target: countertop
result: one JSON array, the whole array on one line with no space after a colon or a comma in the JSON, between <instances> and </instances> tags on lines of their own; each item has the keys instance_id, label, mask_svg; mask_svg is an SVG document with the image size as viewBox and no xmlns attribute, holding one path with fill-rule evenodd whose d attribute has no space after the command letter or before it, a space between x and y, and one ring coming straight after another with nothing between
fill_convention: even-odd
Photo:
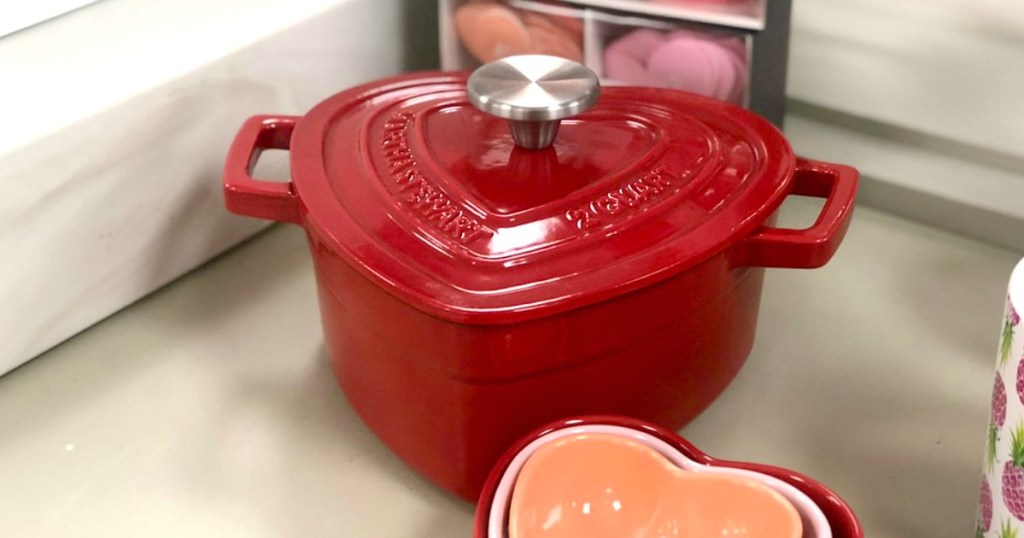
<instances>
[{"instance_id":1,"label":"countertop","mask_svg":"<svg viewBox=\"0 0 1024 538\"><path fill-rule=\"evenodd\" d=\"M277 226L0 379L0 536L430 537L471 536L472 506L432 487L386 450L358 420L332 378L323 347L311 265L300 228ZM771 270L767 277L756 344L747 365L723 396L682 433L712 456L780 464L818 478L849 500L872 538L972 536L1000 315L1007 281L1020 255L860 207L843 247L827 267L815 271ZM784 222L809 222L816 205L796 199L786 204Z\"/></svg>"}]
</instances>

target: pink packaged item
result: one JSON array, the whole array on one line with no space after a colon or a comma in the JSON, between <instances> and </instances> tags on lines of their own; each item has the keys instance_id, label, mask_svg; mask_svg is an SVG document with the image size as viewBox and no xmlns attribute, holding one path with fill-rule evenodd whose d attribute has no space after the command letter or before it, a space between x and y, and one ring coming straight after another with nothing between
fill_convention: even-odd
<instances>
[{"instance_id":1,"label":"pink packaged item","mask_svg":"<svg viewBox=\"0 0 1024 538\"><path fill-rule=\"evenodd\" d=\"M582 61L582 23L572 18L513 9L503 4L494 2L470 2L459 7L455 13L455 28L465 49L478 61L486 63L509 56L523 54L544 54L558 56L578 62Z\"/></svg>"},{"instance_id":2,"label":"pink packaged item","mask_svg":"<svg viewBox=\"0 0 1024 538\"><path fill-rule=\"evenodd\" d=\"M477 60L486 63L511 55L524 54L529 52L531 40L526 26L514 11L500 4L492 3L475 2L463 5L455 13L455 26L464 46Z\"/></svg>"},{"instance_id":3,"label":"pink packaged item","mask_svg":"<svg viewBox=\"0 0 1024 538\"><path fill-rule=\"evenodd\" d=\"M728 35L687 30L677 30L666 34L650 29L638 29L617 39L608 46L604 55L606 77L613 81L631 84L675 88L739 104L743 101L747 83L746 46L742 39Z\"/></svg>"},{"instance_id":4,"label":"pink packaged item","mask_svg":"<svg viewBox=\"0 0 1024 538\"><path fill-rule=\"evenodd\" d=\"M665 36L660 32L650 29L639 29L628 34L611 43L606 50L604 56L604 72L606 77L618 81L639 85L655 85L653 80L649 76L647 68L647 60L653 51L665 43Z\"/></svg>"}]
</instances>

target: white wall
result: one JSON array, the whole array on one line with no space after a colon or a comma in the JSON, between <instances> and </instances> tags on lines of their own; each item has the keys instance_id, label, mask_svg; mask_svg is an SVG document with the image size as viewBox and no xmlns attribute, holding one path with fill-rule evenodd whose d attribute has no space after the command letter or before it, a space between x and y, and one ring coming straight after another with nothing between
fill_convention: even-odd
<instances>
[{"instance_id":1,"label":"white wall","mask_svg":"<svg viewBox=\"0 0 1024 538\"><path fill-rule=\"evenodd\" d=\"M219 175L227 146L245 117L260 113L301 114L323 98L346 87L400 71L403 53L402 0L182 0L166 3L107 0L0 40L0 113L6 127L0 130L0 345L1 374L166 283L261 229L266 223L229 215L223 208Z\"/></svg>"},{"instance_id":2,"label":"white wall","mask_svg":"<svg viewBox=\"0 0 1024 538\"><path fill-rule=\"evenodd\" d=\"M790 112L786 130L798 152L857 165L865 175L862 201L1024 251L1024 3L999 0L795 0L789 79Z\"/></svg>"}]
</instances>

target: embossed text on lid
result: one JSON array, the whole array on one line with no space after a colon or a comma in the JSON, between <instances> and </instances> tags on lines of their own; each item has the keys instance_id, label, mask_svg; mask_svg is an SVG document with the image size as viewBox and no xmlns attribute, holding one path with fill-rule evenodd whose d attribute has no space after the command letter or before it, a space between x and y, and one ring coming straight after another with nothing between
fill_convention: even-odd
<instances>
[{"instance_id":1,"label":"embossed text on lid","mask_svg":"<svg viewBox=\"0 0 1024 538\"><path fill-rule=\"evenodd\" d=\"M293 179L312 228L322 229L355 268L419 308L465 322L507 322L594 302L664 279L708 258L753 231L781 203L795 160L784 138L770 124L741 109L680 92L646 88L608 88L595 108L565 121L552 147L541 151L524 150L514 143L503 119L481 112L467 101L464 76L435 74L358 88L325 101L304 117L293 139Z\"/></svg>"}]
</instances>

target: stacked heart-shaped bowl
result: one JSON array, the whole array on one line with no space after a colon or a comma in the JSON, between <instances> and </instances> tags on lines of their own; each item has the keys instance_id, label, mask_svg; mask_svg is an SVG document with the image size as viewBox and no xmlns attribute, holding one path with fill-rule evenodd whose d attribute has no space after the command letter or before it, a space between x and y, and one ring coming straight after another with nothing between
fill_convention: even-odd
<instances>
[{"instance_id":1,"label":"stacked heart-shaped bowl","mask_svg":"<svg viewBox=\"0 0 1024 538\"><path fill-rule=\"evenodd\" d=\"M647 422L623 417L593 416L560 420L540 428L523 437L502 456L484 486L475 517L475 538L590 538L636 536L726 536L786 538L863 538L863 532L853 510L837 495L818 481L793 471L761 464L723 461L709 457L674 432Z\"/></svg>"}]
</instances>

